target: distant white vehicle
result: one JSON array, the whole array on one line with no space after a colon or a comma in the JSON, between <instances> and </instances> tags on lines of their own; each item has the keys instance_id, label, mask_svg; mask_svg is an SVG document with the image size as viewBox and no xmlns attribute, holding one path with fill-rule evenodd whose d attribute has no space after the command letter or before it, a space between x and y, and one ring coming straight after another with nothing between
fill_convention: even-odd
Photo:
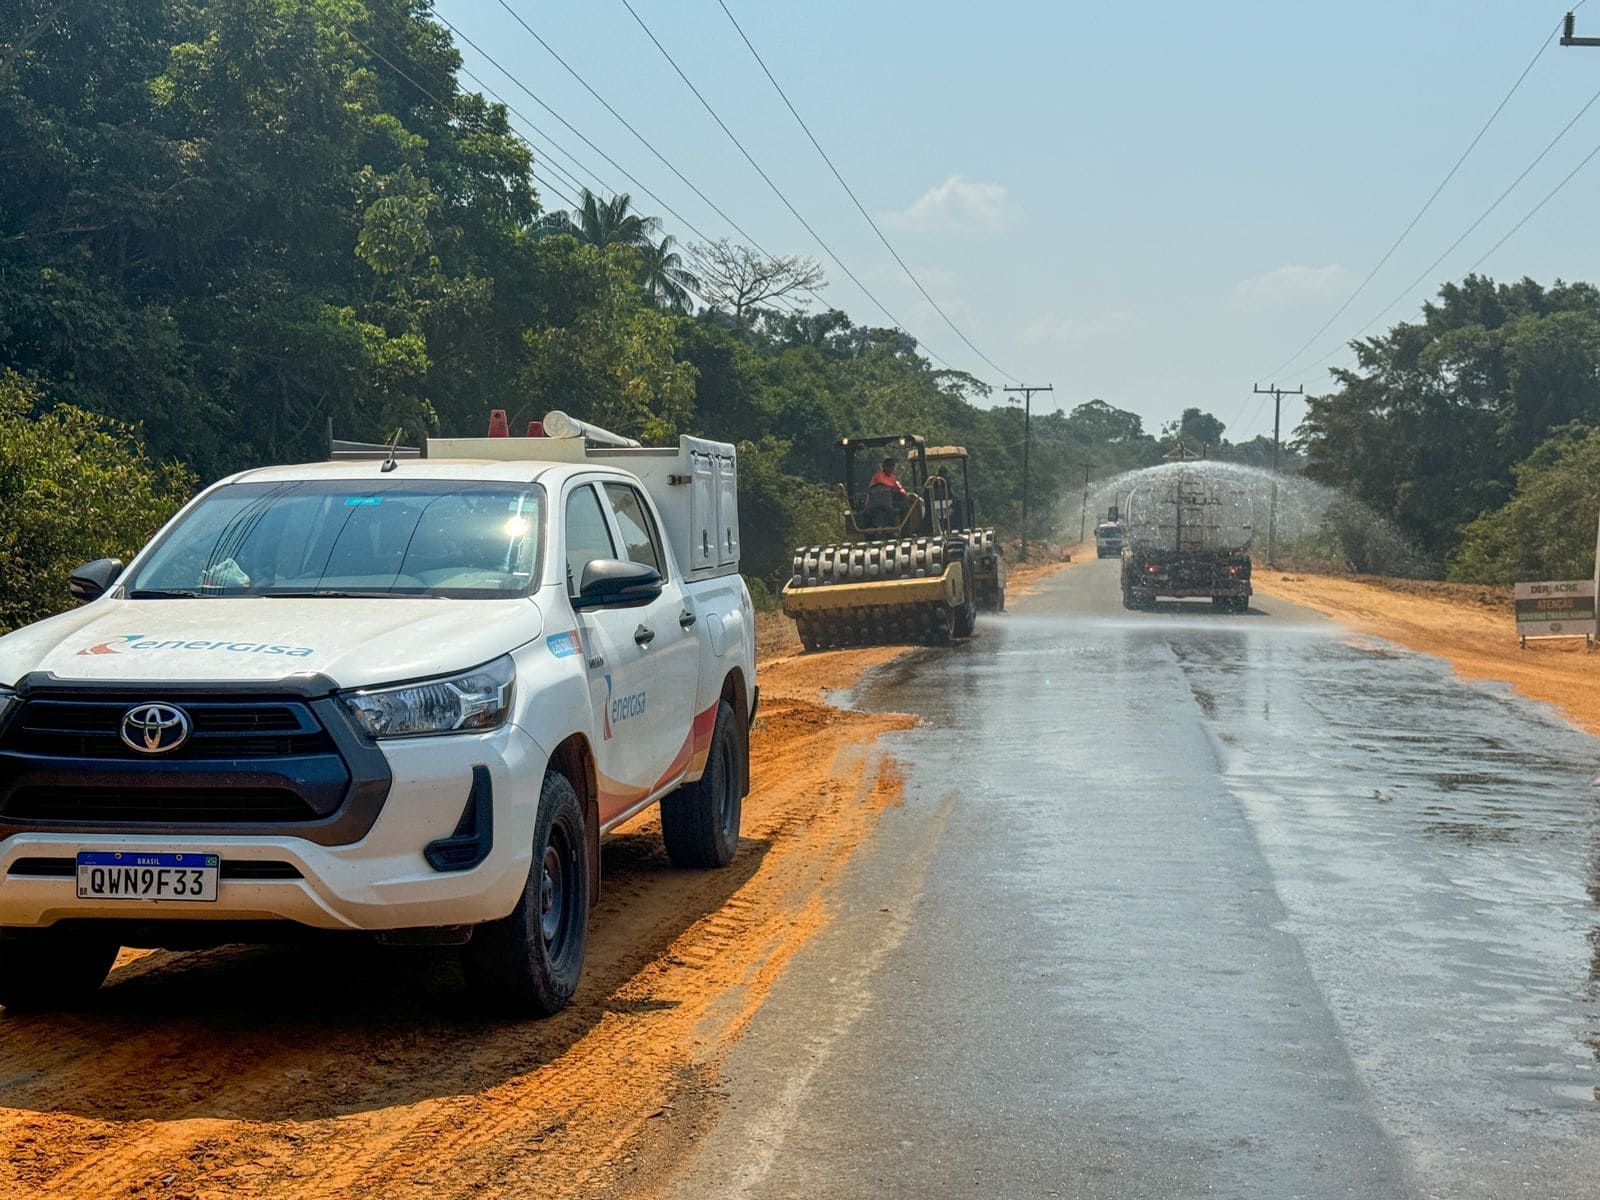
<instances>
[{"instance_id":1,"label":"distant white vehicle","mask_svg":"<svg viewBox=\"0 0 1600 1200\"><path fill-rule=\"evenodd\" d=\"M752 604L740 574L734 447L685 436L674 449L646 449L553 412L542 438L431 439L426 457L272 467L232 476L199 494L126 566L108 559L80 568L72 587L85 606L0 637L0 1003L19 1006L61 1003L100 986L120 946L188 946L276 938L296 929L373 932L388 941L460 944L470 984L489 1006L543 1015L561 1008L577 988L599 876L600 836L657 802L669 855L682 866L720 867L734 856L748 780L748 730L757 704Z\"/></svg>"},{"instance_id":2,"label":"distant white vehicle","mask_svg":"<svg viewBox=\"0 0 1600 1200\"><path fill-rule=\"evenodd\" d=\"M1121 525L1115 522L1104 522L1096 526L1094 533L1097 558L1118 557L1121 553L1125 539L1124 531Z\"/></svg>"}]
</instances>

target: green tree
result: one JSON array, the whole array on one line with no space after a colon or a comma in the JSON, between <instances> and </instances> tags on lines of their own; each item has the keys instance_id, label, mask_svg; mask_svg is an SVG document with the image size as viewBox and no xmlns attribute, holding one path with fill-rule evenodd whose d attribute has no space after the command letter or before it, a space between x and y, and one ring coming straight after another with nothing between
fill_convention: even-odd
<instances>
[{"instance_id":1,"label":"green tree","mask_svg":"<svg viewBox=\"0 0 1600 1200\"><path fill-rule=\"evenodd\" d=\"M0 510L7 515L0 527L0 631L48 616L71 605L66 590L69 572L81 563L101 557L129 558L190 494L195 481L182 467L153 465L132 428L92 416L69 405L58 405L41 414L35 412L43 399L37 386L12 371L0 371Z\"/></svg>"},{"instance_id":2,"label":"green tree","mask_svg":"<svg viewBox=\"0 0 1600 1200\"><path fill-rule=\"evenodd\" d=\"M1425 305L1421 321L1401 323L1385 333L1356 343L1357 368L1334 372L1335 391L1309 398L1306 418L1297 431L1310 477L1346 492L1389 519L1429 557L1441 560L1455 553L1463 526L1505 502L1514 484L1513 465L1530 456L1554 428L1575 421L1600 424L1600 292L1590 285L1557 283L1548 288L1527 279L1511 285L1473 276L1442 288L1436 301Z\"/></svg>"},{"instance_id":3,"label":"green tree","mask_svg":"<svg viewBox=\"0 0 1600 1200\"><path fill-rule=\"evenodd\" d=\"M1524 580L1589 578L1593 572L1596 519L1600 511L1600 430L1576 422L1563 427L1514 468L1515 490L1505 505L1477 517L1464 528L1461 546L1449 565L1450 579L1499 584Z\"/></svg>"}]
</instances>

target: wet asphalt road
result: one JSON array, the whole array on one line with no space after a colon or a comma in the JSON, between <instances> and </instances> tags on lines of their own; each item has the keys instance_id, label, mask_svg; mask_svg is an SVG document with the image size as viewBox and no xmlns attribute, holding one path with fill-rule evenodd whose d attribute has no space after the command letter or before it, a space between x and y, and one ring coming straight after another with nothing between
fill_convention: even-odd
<instances>
[{"instance_id":1,"label":"wet asphalt road","mask_svg":"<svg viewBox=\"0 0 1600 1200\"><path fill-rule=\"evenodd\" d=\"M1110 561L1068 570L961 648L904 659L868 684L860 703L919 713L925 723L885 747L909 765L906 803L887 814L843 896L835 925L797 958L726 1066L726 1115L679 1175L684 1197L1600 1197L1599 1011L1600 831L1594 784L1600 743L1502 690L1459 682L1443 663L1357 636L1310 612L1263 598L1247 616L1214 616L1207 605L1123 613Z\"/></svg>"}]
</instances>

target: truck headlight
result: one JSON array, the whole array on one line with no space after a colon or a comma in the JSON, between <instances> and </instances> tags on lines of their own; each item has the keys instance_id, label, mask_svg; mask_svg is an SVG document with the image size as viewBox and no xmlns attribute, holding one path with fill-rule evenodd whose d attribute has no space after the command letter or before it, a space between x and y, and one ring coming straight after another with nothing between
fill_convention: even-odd
<instances>
[{"instance_id":1,"label":"truck headlight","mask_svg":"<svg viewBox=\"0 0 1600 1200\"><path fill-rule=\"evenodd\" d=\"M513 661L507 656L460 674L390 687L340 693L340 698L359 726L374 739L483 731L504 725L511 710L515 673Z\"/></svg>"}]
</instances>

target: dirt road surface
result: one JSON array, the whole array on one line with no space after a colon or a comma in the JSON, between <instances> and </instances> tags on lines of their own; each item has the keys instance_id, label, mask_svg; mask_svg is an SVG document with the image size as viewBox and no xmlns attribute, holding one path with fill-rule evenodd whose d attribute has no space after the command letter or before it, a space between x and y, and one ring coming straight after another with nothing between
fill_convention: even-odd
<instances>
[{"instance_id":1,"label":"dirt road surface","mask_svg":"<svg viewBox=\"0 0 1600 1200\"><path fill-rule=\"evenodd\" d=\"M1590 732L1600 734L1600 654L1587 653L1581 640L1534 642L1522 650L1516 636L1510 589L1379 579L1261 570L1255 576L1257 592L1313 608L1352 626L1415 650L1445 659L1467 678L1509 683L1520 695L1554 705L1571 721Z\"/></svg>"},{"instance_id":2,"label":"dirt road surface","mask_svg":"<svg viewBox=\"0 0 1600 1200\"><path fill-rule=\"evenodd\" d=\"M670 1165L715 1109L717 1068L793 954L833 919L832 885L900 788L899 772L872 744L879 735L911 724L905 716L842 711L823 702L820 688L851 683L867 667L895 656L889 648L786 657L780 628L761 672L762 696L740 852L729 870L705 873L674 870L666 860L654 822L645 818L610 841L604 851L604 894L592 918L588 965L577 1001L547 1022L491 1023L466 1010L449 952L385 949L228 948L202 953L125 953L93 1008L69 1015L0 1017L0 1196L207 1198L591 1196L644 1188Z\"/></svg>"}]
</instances>

